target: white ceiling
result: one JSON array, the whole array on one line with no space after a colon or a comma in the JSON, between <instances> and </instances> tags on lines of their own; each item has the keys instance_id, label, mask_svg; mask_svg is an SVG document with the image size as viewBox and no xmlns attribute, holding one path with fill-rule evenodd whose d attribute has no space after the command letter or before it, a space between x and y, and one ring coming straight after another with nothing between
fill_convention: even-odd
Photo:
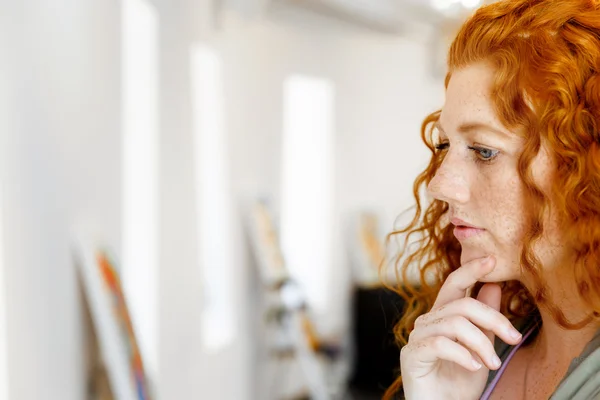
<instances>
[{"instance_id":1,"label":"white ceiling","mask_svg":"<svg viewBox=\"0 0 600 400\"><path fill-rule=\"evenodd\" d=\"M378 30L394 33L403 33L406 29L406 25L417 23L432 25L437 25L462 19L471 10L462 4L477 6L483 0L244 0L240 0L246 2L258 1L269 7L285 7L309 10L318 14L343 20L355 24Z\"/></svg>"},{"instance_id":2,"label":"white ceiling","mask_svg":"<svg viewBox=\"0 0 600 400\"><path fill-rule=\"evenodd\" d=\"M488 3L495 0L209 0L216 2L219 6L235 10L249 16L269 15L277 19L291 19L315 17L326 23L328 19L333 22L338 21L358 28L362 28L399 35L414 35L414 32L421 32L423 26L427 30L432 28L441 35L457 26L471 10L463 5L472 5L476 6L480 3Z\"/></svg>"}]
</instances>

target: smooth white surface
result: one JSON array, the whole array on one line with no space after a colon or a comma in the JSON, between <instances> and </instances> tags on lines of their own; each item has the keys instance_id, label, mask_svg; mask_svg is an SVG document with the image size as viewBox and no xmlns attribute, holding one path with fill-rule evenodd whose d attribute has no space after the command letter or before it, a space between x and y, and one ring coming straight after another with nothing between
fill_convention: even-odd
<instances>
[{"instance_id":1,"label":"smooth white surface","mask_svg":"<svg viewBox=\"0 0 600 400\"><path fill-rule=\"evenodd\" d=\"M330 283L332 267L332 250L334 175L335 88L331 81L302 75L293 75L286 78L283 84L283 130L281 159L282 167L281 183L282 187L281 202L281 245L284 257L291 276L295 279L306 294L308 304L318 313L324 313L327 308L327 293Z\"/></svg>"},{"instance_id":2,"label":"smooth white surface","mask_svg":"<svg viewBox=\"0 0 600 400\"><path fill-rule=\"evenodd\" d=\"M203 306L201 310L201 337L203 349L209 352L217 352L231 345L235 337L237 316L233 302L234 267L231 255L232 198L230 190L228 145L226 138L221 59L214 50L206 46L198 45L191 50L192 100L195 147L194 145L196 199L199 211L197 220L199 243L199 255L202 285Z\"/></svg>"},{"instance_id":3,"label":"smooth white surface","mask_svg":"<svg viewBox=\"0 0 600 400\"><path fill-rule=\"evenodd\" d=\"M7 314L7 300L5 270L6 268L4 250L4 235L5 227L3 214L4 210L3 204L4 202L5 180L3 178L0 182L0 400L9 400L9 389L8 350L7 345L8 341ZM11 132L12 128L11 119L9 112L9 95L12 91L9 88L9 68L7 68L7 63L0 63L0 132ZM6 36L8 32L5 25L7 22L0 15L0 54L7 53L9 49L9 43ZM5 159L2 149L0 149L0 158Z\"/></svg>"},{"instance_id":4,"label":"smooth white surface","mask_svg":"<svg viewBox=\"0 0 600 400\"><path fill-rule=\"evenodd\" d=\"M453 7L461 6L467 9L473 9L481 5L482 0L429 0L433 8L440 11L446 11Z\"/></svg>"},{"instance_id":5,"label":"smooth white surface","mask_svg":"<svg viewBox=\"0 0 600 400\"><path fill-rule=\"evenodd\" d=\"M5 93L10 120L9 129L0 129L3 234L5 293L9 386L8 400L82 400L86 389L81 310L77 281L71 250L71 226L84 220L115 243L114 250L120 252L120 155L119 24L120 8L116 1L76 0L43 1L25 0L16 2L2 1L0 23L8 47L0 47L4 76L0 81L10 82Z\"/></svg>"},{"instance_id":6,"label":"smooth white surface","mask_svg":"<svg viewBox=\"0 0 600 400\"><path fill-rule=\"evenodd\" d=\"M123 148L123 241L122 270L124 290L130 309L134 330L138 338L141 353L150 379L155 380L158 373L158 268L160 246L158 234L159 226L158 203L159 198L158 141L159 118L158 97L158 33L159 16L154 6L146 0L122 0L122 32Z\"/></svg>"},{"instance_id":7,"label":"smooth white surface","mask_svg":"<svg viewBox=\"0 0 600 400\"><path fill-rule=\"evenodd\" d=\"M461 0L462 5L467 8L472 9L477 7L481 5L482 1L483 0Z\"/></svg>"}]
</instances>

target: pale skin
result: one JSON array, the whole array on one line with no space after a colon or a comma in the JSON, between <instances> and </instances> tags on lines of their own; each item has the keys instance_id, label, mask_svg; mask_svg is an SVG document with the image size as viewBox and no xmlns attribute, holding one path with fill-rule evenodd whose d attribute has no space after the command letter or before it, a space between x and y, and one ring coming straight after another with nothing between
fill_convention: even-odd
<instances>
[{"instance_id":1,"label":"pale skin","mask_svg":"<svg viewBox=\"0 0 600 400\"><path fill-rule=\"evenodd\" d=\"M453 72L446 94L446 100L438 122L439 140L438 151L444 152L444 161L427 189L432 198L449 203L449 217L458 219L477 229L469 230L473 235L459 238L461 245L461 266L444 282L432 310L418 319L406 345L401 351L401 369L406 399L477 399L482 395L490 368L498 370L493 343L495 336L512 345L519 343L521 338L507 318L499 312L501 292L497 282L519 279L528 289L533 287L521 271L519 259L525 228L523 185L517 171L518 158L523 146L523 138L503 126L495 113L490 91L495 70L487 63L477 63ZM492 395L492 399L548 399L567 370L571 360L579 355L598 329L596 324L577 331L565 330L542 308L540 312L544 326L531 344L520 348L508 366ZM544 266L543 275L550 289L551 298L571 321L579 321L592 312L579 297L573 276L569 272L569 266L573 264L573 254L564 244L556 218L550 213L545 222L544 236L533 249ZM533 165L535 181L545 191L549 189L555 167L544 144ZM467 292L477 281L486 282L477 299L466 298Z\"/></svg>"}]
</instances>

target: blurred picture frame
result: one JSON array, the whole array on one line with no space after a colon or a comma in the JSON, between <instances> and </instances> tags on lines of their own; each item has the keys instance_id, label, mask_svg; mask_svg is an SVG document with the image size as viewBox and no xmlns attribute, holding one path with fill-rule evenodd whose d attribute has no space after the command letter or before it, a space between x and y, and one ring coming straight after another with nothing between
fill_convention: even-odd
<instances>
[{"instance_id":1,"label":"blurred picture frame","mask_svg":"<svg viewBox=\"0 0 600 400\"><path fill-rule=\"evenodd\" d=\"M145 373L142 357L134 331L118 271L108 252L88 242L83 237L78 237L75 242L75 262L84 299L83 303L86 307L91 321L91 336L97 345L97 349L87 350L92 359L91 373L97 373L100 375L89 379L97 392L94 396L98 399L135 400L152 400L150 384Z\"/></svg>"}]
</instances>

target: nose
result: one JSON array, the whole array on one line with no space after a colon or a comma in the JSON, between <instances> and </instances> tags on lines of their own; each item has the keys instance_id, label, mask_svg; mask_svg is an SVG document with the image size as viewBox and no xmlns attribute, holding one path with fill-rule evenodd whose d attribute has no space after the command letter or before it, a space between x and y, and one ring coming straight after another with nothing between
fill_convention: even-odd
<instances>
[{"instance_id":1,"label":"nose","mask_svg":"<svg viewBox=\"0 0 600 400\"><path fill-rule=\"evenodd\" d=\"M463 205L469 202L470 196L470 191L467 176L467 166L462 163L449 152L444 159L433 178L430 182L427 187L428 194L435 199L446 202L450 205Z\"/></svg>"}]
</instances>

